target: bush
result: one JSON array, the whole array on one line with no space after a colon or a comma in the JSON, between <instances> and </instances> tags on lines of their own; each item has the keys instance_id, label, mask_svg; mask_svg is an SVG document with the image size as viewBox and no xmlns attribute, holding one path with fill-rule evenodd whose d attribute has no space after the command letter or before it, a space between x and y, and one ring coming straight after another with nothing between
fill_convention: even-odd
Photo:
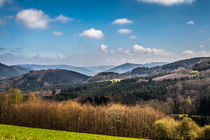
<instances>
[{"instance_id":1,"label":"bush","mask_svg":"<svg viewBox=\"0 0 210 140\"><path fill-rule=\"evenodd\" d=\"M154 124L155 129L154 130L154 139L178 139L191 140L198 139L200 134L201 134L201 130L199 126L191 119L187 117L186 117L181 120L183 121L175 121L174 119L170 118L166 118L156 121ZM209 130L210 126L209 128L203 129L207 131L203 131L203 135L205 137L204 135L208 135Z\"/></svg>"},{"instance_id":2,"label":"bush","mask_svg":"<svg viewBox=\"0 0 210 140\"><path fill-rule=\"evenodd\" d=\"M193 140L198 138L200 133L200 127L190 118L187 117L183 118L181 122L179 127L178 127L180 134L182 138L182 139L189 140Z\"/></svg>"},{"instance_id":3,"label":"bush","mask_svg":"<svg viewBox=\"0 0 210 140\"><path fill-rule=\"evenodd\" d=\"M177 129L177 128L179 124L180 123L171 118L167 117L168 118L164 118L155 122L154 125L155 129L154 130L154 139L179 139L179 135Z\"/></svg>"},{"instance_id":4,"label":"bush","mask_svg":"<svg viewBox=\"0 0 210 140\"><path fill-rule=\"evenodd\" d=\"M202 129L202 130L200 138L203 139L210 139L210 125L206 126Z\"/></svg>"}]
</instances>

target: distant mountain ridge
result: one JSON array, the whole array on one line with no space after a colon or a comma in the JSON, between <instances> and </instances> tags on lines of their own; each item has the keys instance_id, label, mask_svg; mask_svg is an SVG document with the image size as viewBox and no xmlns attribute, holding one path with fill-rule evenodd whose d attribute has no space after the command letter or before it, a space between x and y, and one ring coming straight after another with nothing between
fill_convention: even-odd
<instances>
[{"instance_id":1,"label":"distant mountain ridge","mask_svg":"<svg viewBox=\"0 0 210 140\"><path fill-rule=\"evenodd\" d=\"M79 67L68 65L45 65L29 64L19 64L21 65L17 65L17 66L29 69L30 70L41 70L56 69L61 69L74 71L87 75L94 75L95 73L91 70L88 69L84 67Z\"/></svg>"},{"instance_id":2,"label":"distant mountain ridge","mask_svg":"<svg viewBox=\"0 0 210 140\"><path fill-rule=\"evenodd\" d=\"M2 64L0 64L0 74L8 77L16 75L20 75L22 76L18 76L0 80L0 89L4 89L11 85L15 87L17 87L24 90L42 87L45 87L57 84L69 83L76 84L74 83L92 82L109 80L114 79L124 79L126 78L137 77L141 75L148 74L161 74L174 72L174 70L176 70L181 67L190 70L194 70L192 69L199 70L205 70L210 68L210 57L202 57L198 58L194 58L182 60L174 62L160 66L148 67L144 67L145 63L144 65L138 64L134 64L128 63L118 66L115 70L118 70L117 68L119 68L119 70L124 70L135 68L134 69L128 72L120 74L115 72L103 72L99 73L92 77L73 71L66 70L62 69L52 69L35 71L31 71L28 73L23 75L20 74L26 72L27 69L21 68L18 66L9 66ZM154 65L152 64L147 64L147 66L150 65Z\"/></svg>"},{"instance_id":3,"label":"distant mountain ridge","mask_svg":"<svg viewBox=\"0 0 210 140\"><path fill-rule=\"evenodd\" d=\"M31 70L39 70L56 69L61 69L74 71L87 75L92 76L98 73L102 72L111 68L115 66L111 65L107 65L97 66L80 66L82 67L67 65L46 65L30 64L21 64L17 65L17 66Z\"/></svg>"},{"instance_id":4,"label":"distant mountain ridge","mask_svg":"<svg viewBox=\"0 0 210 140\"><path fill-rule=\"evenodd\" d=\"M168 63L164 62L150 62L152 63L141 64L127 63L114 67L104 72L110 72L121 73L119 74L124 73L130 71L131 71L136 68L141 67L147 67L151 68L149 67L160 66Z\"/></svg>"}]
</instances>

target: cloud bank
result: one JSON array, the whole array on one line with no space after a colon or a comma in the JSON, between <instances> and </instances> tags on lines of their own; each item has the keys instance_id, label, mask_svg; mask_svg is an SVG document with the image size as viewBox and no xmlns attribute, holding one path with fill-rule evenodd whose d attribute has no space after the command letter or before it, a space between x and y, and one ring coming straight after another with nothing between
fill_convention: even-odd
<instances>
[{"instance_id":1,"label":"cloud bank","mask_svg":"<svg viewBox=\"0 0 210 140\"><path fill-rule=\"evenodd\" d=\"M182 4L190 4L194 2L196 0L136 0L139 2L154 3L167 6L175 5Z\"/></svg>"}]
</instances>

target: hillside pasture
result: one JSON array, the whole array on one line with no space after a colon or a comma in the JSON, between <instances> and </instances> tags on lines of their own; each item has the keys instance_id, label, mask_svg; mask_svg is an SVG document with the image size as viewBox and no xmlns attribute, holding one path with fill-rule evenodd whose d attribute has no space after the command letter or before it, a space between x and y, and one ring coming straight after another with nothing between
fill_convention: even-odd
<instances>
[{"instance_id":1,"label":"hillside pasture","mask_svg":"<svg viewBox=\"0 0 210 140\"><path fill-rule=\"evenodd\" d=\"M0 128L0 139L5 140L9 139L20 140L43 140L144 140L142 139L131 138L123 137L119 137L100 135L91 134L79 133L71 132L52 130L43 129L24 127L8 125L2 125L1 123Z\"/></svg>"}]
</instances>

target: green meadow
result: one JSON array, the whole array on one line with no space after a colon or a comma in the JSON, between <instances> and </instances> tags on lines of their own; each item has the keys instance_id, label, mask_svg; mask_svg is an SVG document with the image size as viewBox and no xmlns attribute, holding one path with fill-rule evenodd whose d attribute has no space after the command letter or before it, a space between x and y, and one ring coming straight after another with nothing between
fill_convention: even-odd
<instances>
[{"instance_id":1,"label":"green meadow","mask_svg":"<svg viewBox=\"0 0 210 140\"><path fill-rule=\"evenodd\" d=\"M51 130L34 128L24 127L8 125L2 125L1 123L0 128L0 139L3 140L143 140L141 139L129 138L110 136L100 135L90 134L80 133L63 131Z\"/></svg>"}]
</instances>

